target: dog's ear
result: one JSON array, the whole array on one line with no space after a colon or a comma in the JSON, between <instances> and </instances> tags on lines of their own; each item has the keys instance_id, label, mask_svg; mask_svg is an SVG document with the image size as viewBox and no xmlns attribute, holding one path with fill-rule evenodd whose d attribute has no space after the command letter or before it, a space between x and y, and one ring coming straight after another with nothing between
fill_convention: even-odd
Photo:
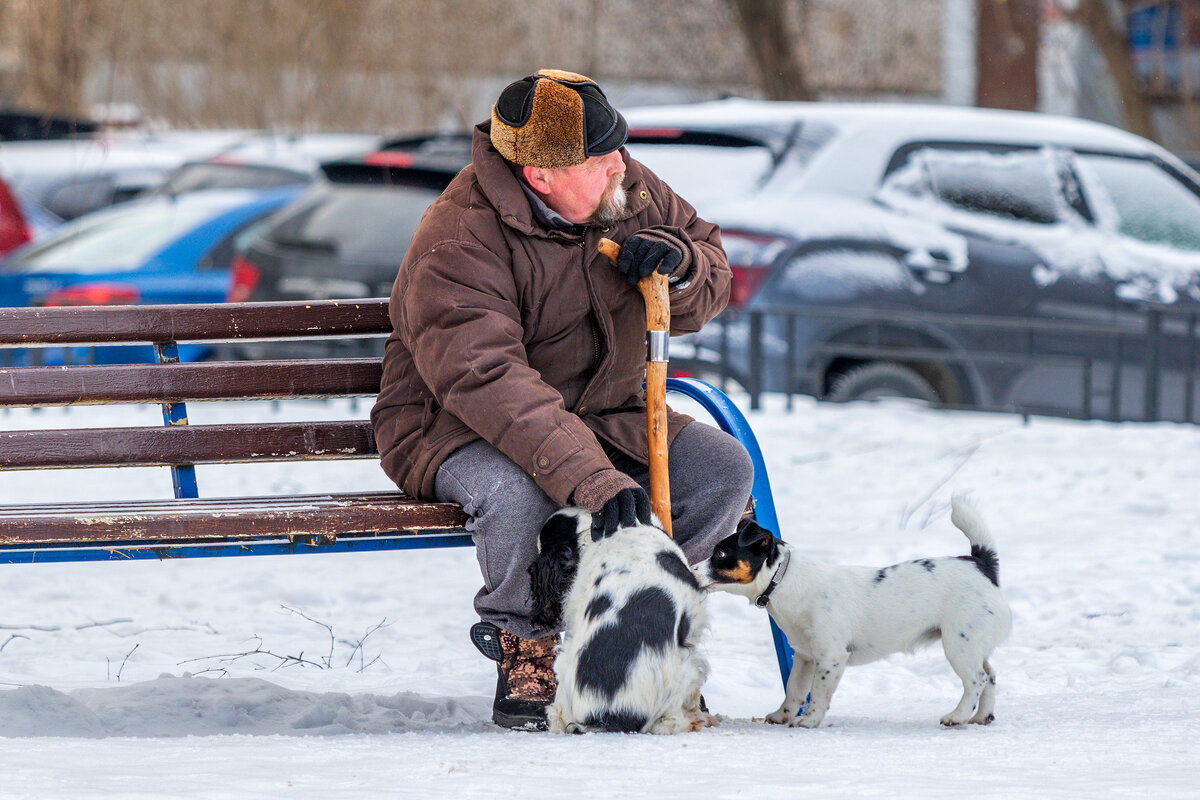
<instances>
[{"instance_id":1,"label":"dog's ear","mask_svg":"<svg viewBox=\"0 0 1200 800\"><path fill-rule=\"evenodd\" d=\"M775 538L771 532L761 526L754 520L747 518L740 521L737 527L738 541L738 547L749 548L765 544L770 545L771 541Z\"/></svg>"},{"instance_id":2,"label":"dog's ear","mask_svg":"<svg viewBox=\"0 0 1200 800\"><path fill-rule=\"evenodd\" d=\"M581 521L577 515L560 511L551 516L544 525L539 535L539 554L527 570L530 580L532 603L531 620L537 627L550 630L558 628L562 615L563 600L573 583L578 564Z\"/></svg>"}]
</instances>

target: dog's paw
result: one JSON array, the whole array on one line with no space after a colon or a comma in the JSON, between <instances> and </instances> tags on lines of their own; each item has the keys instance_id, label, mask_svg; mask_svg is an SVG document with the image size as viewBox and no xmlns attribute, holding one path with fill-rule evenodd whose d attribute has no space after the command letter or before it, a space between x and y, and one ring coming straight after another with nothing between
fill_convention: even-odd
<instances>
[{"instance_id":1,"label":"dog's paw","mask_svg":"<svg viewBox=\"0 0 1200 800\"><path fill-rule=\"evenodd\" d=\"M964 715L957 715L953 713L943 716L940 720L940 725L947 727L955 727L960 726L968 722L968 718Z\"/></svg>"},{"instance_id":2,"label":"dog's paw","mask_svg":"<svg viewBox=\"0 0 1200 800\"><path fill-rule=\"evenodd\" d=\"M786 724L795 716L782 708L767 715L764 719L770 724Z\"/></svg>"},{"instance_id":3,"label":"dog's paw","mask_svg":"<svg viewBox=\"0 0 1200 800\"><path fill-rule=\"evenodd\" d=\"M994 714L989 713L981 717L978 713L967 722L971 724L986 725L991 724L995 719Z\"/></svg>"},{"instance_id":4,"label":"dog's paw","mask_svg":"<svg viewBox=\"0 0 1200 800\"><path fill-rule=\"evenodd\" d=\"M810 729L814 729L820 726L823 718L812 715L801 715L790 722L788 727L801 727Z\"/></svg>"}]
</instances>

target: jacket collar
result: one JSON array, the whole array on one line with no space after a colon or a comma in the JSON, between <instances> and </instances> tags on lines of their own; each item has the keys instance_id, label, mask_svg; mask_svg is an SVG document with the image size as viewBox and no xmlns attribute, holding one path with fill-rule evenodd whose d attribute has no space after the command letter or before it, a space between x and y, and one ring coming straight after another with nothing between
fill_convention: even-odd
<instances>
[{"instance_id":1,"label":"jacket collar","mask_svg":"<svg viewBox=\"0 0 1200 800\"><path fill-rule=\"evenodd\" d=\"M577 232L582 227L571 222L546 205L544 201L528 186L518 178L518 182L529 201L534 219L545 227L570 232Z\"/></svg>"}]
</instances>

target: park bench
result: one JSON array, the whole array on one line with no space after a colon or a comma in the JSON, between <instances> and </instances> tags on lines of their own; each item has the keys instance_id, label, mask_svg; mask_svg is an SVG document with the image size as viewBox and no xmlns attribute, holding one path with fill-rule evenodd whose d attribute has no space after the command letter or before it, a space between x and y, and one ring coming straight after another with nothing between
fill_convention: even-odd
<instances>
[{"instance_id":1,"label":"park bench","mask_svg":"<svg viewBox=\"0 0 1200 800\"><path fill-rule=\"evenodd\" d=\"M9 347L9 362L40 362L40 358L12 359L12 353L37 353L36 348L93 347L120 344L153 345L157 363L0 367L0 409L105 404L161 404L163 426L32 430L0 430L0 481L3 471L161 465L171 469L174 497L120 502L60 502L0 505L0 564L406 549L472 545L462 508L452 504L424 502L397 491L226 498L199 497L195 465L286 461L379 458L369 420L188 425L187 401L370 397L377 394L382 371L379 357L179 362L179 343L225 345L244 341L323 340L386 335L391 330L386 298L365 300L189 305L29 308L0 308L0 356ZM779 530L761 451L742 413L721 392L699 381L672 378L667 389L694 398L721 428L741 439L755 462L754 502L758 520L771 530ZM782 635L774 628L776 650L786 680L789 657Z\"/></svg>"}]
</instances>

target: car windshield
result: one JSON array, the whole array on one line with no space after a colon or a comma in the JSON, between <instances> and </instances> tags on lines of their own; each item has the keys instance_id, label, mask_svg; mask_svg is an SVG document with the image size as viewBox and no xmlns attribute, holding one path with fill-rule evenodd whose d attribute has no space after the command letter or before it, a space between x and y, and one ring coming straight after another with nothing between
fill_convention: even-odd
<instances>
[{"instance_id":1,"label":"car windshield","mask_svg":"<svg viewBox=\"0 0 1200 800\"><path fill-rule=\"evenodd\" d=\"M1100 155L1079 155L1078 161L1081 174L1090 191L1088 201L1096 205L1102 218L1108 218L1118 232L1145 242L1163 244L1190 251L1200 251L1200 197L1190 188L1152 162L1143 159Z\"/></svg>"},{"instance_id":2,"label":"car windshield","mask_svg":"<svg viewBox=\"0 0 1200 800\"><path fill-rule=\"evenodd\" d=\"M774 168L775 160L770 150L765 146L728 147L664 142L660 144L643 143L629 144L627 148L632 156L661 178L678 194L689 202L703 215L708 208L722 202L748 195L762 184Z\"/></svg>"},{"instance_id":3,"label":"car windshield","mask_svg":"<svg viewBox=\"0 0 1200 800\"><path fill-rule=\"evenodd\" d=\"M325 188L308 202L299 204L262 235L278 245L333 251L343 260L366 262L393 260L404 252L425 209L439 194L439 190L413 187L397 188L340 184Z\"/></svg>"},{"instance_id":4,"label":"car windshield","mask_svg":"<svg viewBox=\"0 0 1200 800\"><path fill-rule=\"evenodd\" d=\"M8 272L34 272L106 270L118 268L135 268L178 236L214 215L215 211L210 205L184 205L168 202L157 202L123 207L90 215L57 230L55 235L43 243L23 252L5 265Z\"/></svg>"}]
</instances>

